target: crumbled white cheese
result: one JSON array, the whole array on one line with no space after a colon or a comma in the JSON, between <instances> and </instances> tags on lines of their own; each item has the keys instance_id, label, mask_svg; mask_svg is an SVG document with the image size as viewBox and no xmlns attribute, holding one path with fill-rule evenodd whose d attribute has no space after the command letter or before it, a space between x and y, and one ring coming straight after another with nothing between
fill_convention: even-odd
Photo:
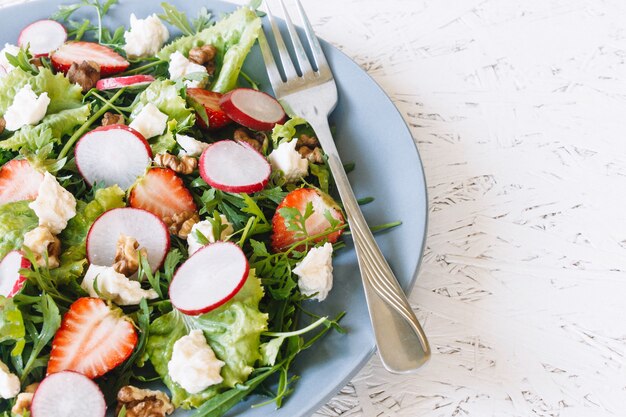
<instances>
[{"instance_id":1,"label":"crumbled white cheese","mask_svg":"<svg viewBox=\"0 0 626 417\"><path fill-rule=\"evenodd\" d=\"M171 359L168 364L168 372L171 379L191 394L196 394L215 384L221 383L223 379L220 374L221 369L225 363L217 359L213 351L206 341L206 339L202 331L196 329L191 331L189 335L184 336L174 343Z\"/></svg>"},{"instance_id":2,"label":"crumbled white cheese","mask_svg":"<svg viewBox=\"0 0 626 417\"><path fill-rule=\"evenodd\" d=\"M282 171L287 182L294 182L306 176L308 172L308 160L302 157L296 149L297 140L293 140L291 141L281 143L277 148L272 151L268 157L273 169Z\"/></svg>"},{"instance_id":3,"label":"crumbled white cheese","mask_svg":"<svg viewBox=\"0 0 626 417\"><path fill-rule=\"evenodd\" d=\"M43 93L39 96L36 95L30 84L25 84L17 93L14 98L12 103L6 111L4 118L6 122L6 130L15 131L26 125L36 125L45 117L50 100L47 93Z\"/></svg>"},{"instance_id":4,"label":"crumbled white cheese","mask_svg":"<svg viewBox=\"0 0 626 417\"><path fill-rule=\"evenodd\" d=\"M195 63L186 58L183 54L177 51L170 56L169 71L171 80L177 80L191 74L199 74L202 76L202 80L186 80L185 85L190 88L201 88L205 86L208 77L208 73L206 67Z\"/></svg>"},{"instance_id":5,"label":"crumbled white cheese","mask_svg":"<svg viewBox=\"0 0 626 417\"><path fill-rule=\"evenodd\" d=\"M185 135L177 134L176 136L176 140L182 149L180 156L186 155L195 157L196 156L200 156L205 149L210 145L204 142L199 141L189 136Z\"/></svg>"},{"instance_id":6,"label":"crumbled white cheese","mask_svg":"<svg viewBox=\"0 0 626 417\"><path fill-rule=\"evenodd\" d=\"M333 282L333 272L332 259L333 245L325 242L324 246L312 248L307 254L302 261L297 264L293 271L299 278L298 283L300 290L304 295L309 296L316 294L313 298L323 302L332 288Z\"/></svg>"},{"instance_id":7,"label":"crumbled white cheese","mask_svg":"<svg viewBox=\"0 0 626 417\"><path fill-rule=\"evenodd\" d=\"M4 47L0 52L0 78L9 73L15 68L8 60L7 55L8 54L16 57L20 50L20 47L7 43L6 43Z\"/></svg>"},{"instance_id":8,"label":"crumbled white cheese","mask_svg":"<svg viewBox=\"0 0 626 417\"><path fill-rule=\"evenodd\" d=\"M223 229L219 238L216 238L213 231L213 227L210 221L206 220L196 223L192 228L187 238L189 255L194 253L204 246L197 237L198 236L197 232L201 233L211 244L218 240L225 241L230 235L234 233L234 229L233 226L224 215L220 215L222 227L227 226Z\"/></svg>"},{"instance_id":9,"label":"crumbled white cheese","mask_svg":"<svg viewBox=\"0 0 626 417\"><path fill-rule=\"evenodd\" d=\"M0 361L0 398L6 399L10 399L15 397L19 394L20 390L20 380L15 374L11 373L9 369L6 364Z\"/></svg>"},{"instance_id":10,"label":"crumbled white cheese","mask_svg":"<svg viewBox=\"0 0 626 417\"><path fill-rule=\"evenodd\" d=\"M120 306L135 305L139 304L143 298L150 299L158 298L158 294L153 289L144 290L138 281L131 280L124 275L115 271L113 267L107 266L100 266L91 264L80 286L92 297L101 297L111 301ZM96 285L98 291L94 289L94 281Z\"/></svg>"},{"instance_id":11,"label":"crumbled white cheese","mask_svg":"<svg viewBox=\"0 0 626 417\"><path fill-rule=\"evenodd\" d=\"M59 184L55 177L46 172L38 190L38 195L36 200L30 203L29 207L35 212L39 219L39 225L48 228L52 234L57 234L64 230L67 225L68 220L72 218L76 215L76 201L73 195Z\"/></svg>"},{"instance_id":12,"label":"crumbled white cheese","mask_svg":"<svg viewBox=\"0 0 626 417\"><path fill-rule=\"evenodd\" d=\"M146 139L161 135L167 127L168 116L160 111L153 103L149 103L142 109L129 126L131 128L137 131Z\"/></svg>"},{"instance_id":13,"label":"crumbled white cheese","mask_svg":"<svg viewBox=\"0 0 626 417\"><path fill-rule=\"evenodd\" d=\"M47 227L40 226L24 234L23 246L32 251L36 261L39 266L46 266L46 262L45 255L50 247L55 241L55 237ZM58 257L48 253L48 261L47 265L49 269L53 269L59 267L59 261Z\"/></svg>"},{"instance_id":14,"label":"crumbled white cheese","mask_svg":"<svg viewBox=\"0 0 626 417\"><path fill-rule=\"evenodd\" d=\"M167 28L161 21L156 14L151 15L144 19L138 19L134 13L130 17L130 30L124 33L125 43L124 49L128 57L132 59L141 58L145 58L155 56L169 38L169 32Z\"/></svg>"}]
</instances>

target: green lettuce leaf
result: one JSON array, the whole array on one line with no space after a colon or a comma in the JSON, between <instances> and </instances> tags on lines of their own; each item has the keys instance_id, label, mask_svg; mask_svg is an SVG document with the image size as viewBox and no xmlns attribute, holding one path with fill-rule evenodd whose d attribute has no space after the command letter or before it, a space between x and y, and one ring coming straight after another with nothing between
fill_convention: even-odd
<instances>
[{"instance_id":1,"label":"green lettuce leaf","mask_svg":"<svg viewBox=\"0 0 626 417\"><path fill-rule=\"evenodd\" d=\"M253 10L244 7L237 10L212 26L194 35L182 37L165 46L157 55L161 60L169 60L170 55L178 50L186 56L192 48L209 44L214 46L218 50L217 61L219 73L211 86L211 90L224 93L235 88L243 62L250 51L261 30L261 21Z\"/></svg>"},{"instance_id":2,"label":"green lettuce leaf","mask_svg":"<svg viewBox=\"0 0 626 417\"><path fill-rule=\"evenodd\" d=\"M10 251L22 248L24 234L38 226L38 218L34 212L28 207L29 201L19 201L21 202L8 203L0 206L0 259L4 257Z\"/></svg>"},{"instance_id":3,"label":"green lettuce leaf","mask_svg":"<svg viewBox=\"0 0 626 417\"><path fill-rule=\"evenodd\" d=\"M51 144L60 143L63 136L72 134L77 127L85 123L90 115L90 105L85 105L78 108L63 110L58 113L47 115L37 126L25 126L18 130L12 137L0 142L0 148L14 151L18 151L23 148L32 152L49 147L52 152Z\"/></svg>"},{"instance_id":4,"label":"green lettuce leaf","mask_svg":"<svg viewBox=\"0 0 626 417\"><path fill-rule=\"evenodd\" d=\"M77 278L82 275L83 270L86 263L86 248L85 244L88 231L95 220L106 211L116 208L125 207L124 198L125 192L116 185L108 188L98 189L95 193L94 198L91 202L77 201L77 213L73 218L69 220L67 226L59 236L64 246L64 250L60 257L60 267L49 272L54 276L61 278L66 277L62 281L66 282L69 277Z\"/></svg>"},{"instance_id":5,"label":"green lettuce leaf","mask_svg":"<svg viewBox=\"0 0 626 417\"><path fill-rule=\"evenodd\" d=\"M264 293L260 281L251 270L245 285L235 297L218 309L197 317L183 315L175 310L155 320L151 325L146 351L152 364L172 393L172 401L178 407L189 408L196 407L223 391L247 380L255 364L261 359L260 344L260 336L267 328L268 314L259 312L258 305ZM220 384L212 386L197 394L191 395L170 379L167 366L172 354L173 346L176 341L189 333L191 329L202 329L208 342L219 359L226 363L221 372L224 381Z\"/></svg>"},{"instance_id":6,"label":"green lettuce leaf","mask_svg":"<svg viewBox=\"0 0 626 417\"><path fill-rule=\"evenodd\" d=\"M131 119L135 118L148 103L154 104L160 111L168 115L170 119L176 120L178 126L192 126L195 122L194 113L187 106L186 100L181 97L175 82L168 80L158 80L154 82L139 95L135 101L132 108Z\"/></svg>"},{"instance_id":7,"label":"green lettuce leaf","mask_svg":"<svg viewBox=\"0 0 626 417\"><path fill-rule=\"evenodd\" d=\"M298 126L306 125L307 123L305 119L299 117L295 117L282 124L276 124L272 131L272 135L271 136L274 147L278 146L280 142L288 142L296 135Z\"/></svg>"},{"instance_id":8,"label":"green lettuce leaf","mask_svg":"<svg viewBox=\"0 0 626 417\"><path fill-rule=\"evenodd\" d=\"M21 312L14 303L12 298L7 298L3 296L0 296L0 345L8 342L15 345L11 353L12 356L16 356L21 355L25 345L25 334L26 334L23 317Z\"/></svg>"},{"instance_id":9,"label":"green lettuce leaf","mask_svg":"<svg viewBox=\"0 0 626 417\"><path fill-rule=\"evenodd\" d=\"M47 68L42 68L38 74L33 76L20 68L16 68L5 77L0 80L0 114L5 114L8 108L12 103L15 95L25 84L30 84L34 92L39 95L46 91L51 101L47 110L47 115L57 113L63 110L71 109L82 106L82 94L81 87L71 83L62 73L54 74Z\"/></svg>"}]
</instances>

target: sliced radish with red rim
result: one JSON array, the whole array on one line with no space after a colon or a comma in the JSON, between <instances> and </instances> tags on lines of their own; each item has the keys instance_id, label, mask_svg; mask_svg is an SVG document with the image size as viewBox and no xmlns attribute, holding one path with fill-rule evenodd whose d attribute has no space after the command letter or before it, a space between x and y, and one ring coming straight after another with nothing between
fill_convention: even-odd
<instances>
[{"instance_id":1,"label":"sliced radish with red rim","mask_svg":"<svg viewBox=\"0 0 626 417\"><path fill-rule=\"evenodd\" d=\"M169 294L172 304L183 313L190 315L199 315L215 309L227 302L238 293L245 283L249 273L249 265L245 255L239 246L229 242L217 242L208 245L195 252L190 258L179 267L170 285Z\"/></svg>"},{"instance_id":2,"label":"sliced radish with red rim","mask_svg":"<svg viewBox=\"0 0 626 417\"><path fill-rule=\"evenodd\" d=\"M111 126L100 127L84 135L78 142L75 149L75 160L79 171L89 185L93 185L97 182L102 183L107 186L117 185L123 189L127 189L136 181L138 177L142 176L150 165L152 160L152 152L150 146L146 140L140 133L125 125L109 125Z\"/></svg>"},{"instance_id":3,"label":"sliced radish with red rim","mask_svg":"<svg viewBox=\"0 0 626 417\"><path fill-rule=\"evenodd\" d=\"M244 126L254 130L264 131L271 130L278 123L283 123L286 119L286 115L284 110L278 101L273 97L263 92L247 88L240 88L231 91L223 96L220 101L220 107L232 120Z\"/></svg>"},{"instance_id":4,"label":"sliced radish with red rim","mask_svg":"<svg viewBox=\"0 0 626 417\"><path fill-rule=\"evenodd\" d=\"M64 27L59 23L53 20L46 19L34 22L24 28L21 32L18 39L18 45L22 48L29 46L30 53L35 57L39 57L46 56L60 47L67 41L67 33Z\"/></svg>"},{"instance_id":5,"label":"sliced radish with red rim","mask_svg":"<svg viewBox=\"0 0 626 417\"><path fill-rule=\"evenodd\" d=\"M97 90L106 90L117 89L125 87L136 87L149 84L156 80L152 75L134 75L132 76L106 78L98 80L96 86Z\"/></svg>"},{"instance_id":6,"label":"sliced radish with red rim","mask_svg":"<svg viewBox=\"0 0 626 417\"><path fill-rule=\"evenodd\" d=\"M105 398L97 384L82 374L70 371L64 371L47 376L40 384L35 392L30 409L32 417L104 417L106 412Z\"/></svg>"},{"instance_id":7,"label":"sliced radish with red rim","mask_svg":"<svg viewBox=\"0 0 626 417\"><path fill-rule=\"evenodd\" d=\"M229 192L253 193L261 190L267 185L271 172L271 167L265 157L247 144L226 140L214 143L207 148L200 157L199 166L200 175L212 187Z\"/></svg>"},{"instance_id":8,"label":"sliced radish with red rim","mask_svg":"<svg viewBox=\"0 0 626 417\"><path fill-rule=\"evenodd\" d=\"M31 264L19 251L11 251L0 262L0 295L7 297L12 297L20 291L27 278L21 275L20 270L30 268Z\"/></svg>"},{"instance_id":9,"label":"sliced radish with red rim","mask_svg":"<svg viewBox=\"0 0 626 417\"><path fill-rule=\"evenodd\" d=\"M155 215L145 210L133 208L119 208L105 212L95 221L88 232L86 244L87 256L89 262L96 265L105 266L113 265L118 242L120 235L125 235L136 239L140 248L146 248L148 262L154 272L158 270L162 264L170 247L170 239L168 229L165 223Z\"/></svg>"}]
</instances>

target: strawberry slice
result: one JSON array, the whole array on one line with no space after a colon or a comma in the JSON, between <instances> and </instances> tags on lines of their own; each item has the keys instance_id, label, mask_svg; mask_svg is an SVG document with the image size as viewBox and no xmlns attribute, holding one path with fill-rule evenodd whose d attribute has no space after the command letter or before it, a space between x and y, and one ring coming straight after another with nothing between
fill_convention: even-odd
<instances>
[{"instance_id":1,"label":"strawberry slice","mask_svg":"<svg viewBox=\"0 0 626 417\"><path fill-rule=\"evenodd\" d=\"M198 116L197 121L198 126L204 129L209 129L214 130L222 128L232 122L232 121L220 107L220 101L222 97L222 94L210 91L200 88L187 88L187 97L190 105L195 109Z\"/></svg>"},{"instance_id":2,"label":"strawberry slice","mask_svg":"<svg viewBox=\"0 0 626 417\"><path fill-rule=\"evenodd\" d=\"M37 198L39 186L43 180L43 174L34 169L30 163L26 160L11 160L0 168L0 205L12 202L27 200L33 200Z\"/></svg>"},{"instance_id":3,"label":"strawberry slice","mask_svg":"<svg viewBox=\"0 0 626 417\"><path fill-rule=\"evenodd\" d=\"M340 209L335 201L329 196L316 189L310 188L302 188L293 191L288 194L279 205L272 221L273 233L271 237L271 244L274 251L279 252L288 248L294 244L304 239L303 232L298 230L288 230L293 227L293 221L286 221L280 210L284 208L294 208L298 210L301 216L304 215L308 203L311 203L314 212L306 219L305 224L306 232L308 236L312 236L322 234L333 227L324 214L328 211L332 217L338 221L340 226L345 224L345 219ZM318 242L327 241L331 243L337 242L343 230L342 228L327 235L320 236L313 241Z\"/></svg>"},{"instance_id":4,"label":"strawberry slice","mask_svg":"<svg viewBox=\"0 0 626 417\"><path fill-rule=\"evenodd\" d=\"M101 76L105 76L114 74L125 71L131 64L119 54L110 48L97 43L89 42L79 41L77 42L67 42L57 50L51 54L52 65L57 71L66 73L70 68L73 62L79 64L85 61L93 61L100 65Z\"/></svg>"},{"instance_id":5,"label":"strawberry slice","mask_svg":"<svg viewBox=\"0 0 626 417\"><path fill-rule=\"evenodd\" d=\"M177 214L189 211L196 211L196 205L190 192L185 186L181 178L179 178L173 170L166 168L154 168L147 172L145 176L137 182L130 193L129 202L131 207L143 209L152 213L164 220Z\"/></svg>"},{"instance_id":6,"label":"strawberry slice","mask_svg":"<svg viewBox=\"0 0 626 417\"><path fill-rule=\"evenodd\" d=\"M64 316L60 327L53 340L47 371L48 375L67 370L78 372L92 379L103 375L116 367L126 360L132 353L137 343L137 334L132 322L124 316L120 309L112 310L102 299L83 297L74 302Z\"/></svg>"}]
</instances>

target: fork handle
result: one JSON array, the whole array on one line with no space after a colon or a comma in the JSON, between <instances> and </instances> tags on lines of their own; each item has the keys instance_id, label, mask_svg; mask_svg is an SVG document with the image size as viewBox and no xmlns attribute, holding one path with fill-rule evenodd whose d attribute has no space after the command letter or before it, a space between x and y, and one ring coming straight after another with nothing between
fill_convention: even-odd
<instances>
[{"instance_id":1,"label":"fork handle","mask_svg":"<svg viewBox=\"0 0 626 417\"><path fill-rule=\"evenodd\" d=\"M325 153L328 157L328 163L343 203L354 242L360 271L362 276L369 313L377 343L379 355L386 369L395 373L405 373L414 371L423 365L430 357L430 347L425 334L396 278L377 244L361 211L340 158L326 118L315 117L315 115L306 115L306 118L313 127Z\"/></svg>"}]
</instances>

